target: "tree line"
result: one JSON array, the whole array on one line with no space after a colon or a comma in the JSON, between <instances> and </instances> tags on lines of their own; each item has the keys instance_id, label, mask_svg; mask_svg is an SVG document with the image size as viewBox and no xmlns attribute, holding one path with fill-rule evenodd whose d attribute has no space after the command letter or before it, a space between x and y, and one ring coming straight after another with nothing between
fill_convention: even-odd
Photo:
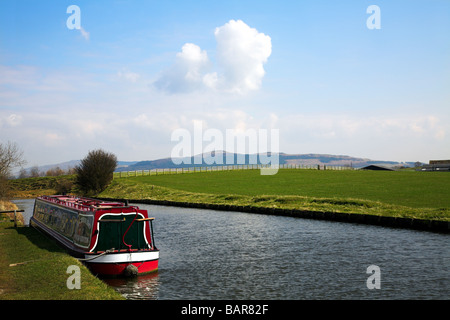
<instances>
[{"instance_id":1,"label":"tree line","mask_svg":"<svg viewBox=\"0 0 450 320\"><path fill-rule=\"evenodd\" d=\"M110 184L113 179L113 173L117 166L117 157L113 154L105 151L101 149L90 151L86 157L76 167L63 170L58 167L52 168L45 172L40 172L37 166L32 167L29 171L23 169L23 165L27 162L23 159L23 151L20 150L16 143L9 142L4 144L0 142L0 199L10 198L11 194L11 190L7 180L12 178L12 170L18 167L22 167L19 173L19 178L23 178L49 176L75 175L75 187L67 192L74 190L80 195L87 196L94 196L100 193Z\"/></svg>"},{"instance_id":2,"label":"tree line","mask_svg":"<svg viewBox=\"0 0 450 320\"><path fill-rule=\"evenodd\" d=\"M46 171L40 171L38 166L33 166L28 170L21 168L19 172L18 179L28 178L32 177L30 178L49 176L55 176L68 175L75 174L76 172L75 168L69 168L65 170L62 169L58 166L54 168L51 168Z\"/></svg>"}]
</instances>

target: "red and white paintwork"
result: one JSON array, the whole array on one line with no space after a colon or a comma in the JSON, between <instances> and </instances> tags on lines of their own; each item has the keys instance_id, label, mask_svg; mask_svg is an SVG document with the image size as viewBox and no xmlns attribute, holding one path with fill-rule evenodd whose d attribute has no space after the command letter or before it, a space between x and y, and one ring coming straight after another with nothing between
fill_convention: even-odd
<instances>
[{"instance_id":1,"label":"red and white paintwork","mask_svg":"<svg viewBox=\"0 0 450 320\"><path fill-rule=\"evenodd\" d=\"M139 252L114 252L101 256L98 254L85 254L85 259L91 259L94 257L98 257L91 260L87 261L89 267L93 273L103 275L122 275L128 266L132 265L137 268L139 273L147 273L155 271L158 269L159 251Z\"/></svg>"},{"instance_id":2,"label":"red and white paintwork","mask_svg":"<svg viewBox=\"0 0 450 320\"><path fill-rule=\"evenodd\" d=\"M94 274L98 275L115 276L124 275L127 269L132 269L134 274L140 274L152 272L158 270L159 250L154 246L151 225L153 218L149 218L147 211L119 202L108 202L94 199L71 196L41 196L36 199L33 216L30 221L30 225L43 232L52 238L72 255L83 261ZM103 218L118 215L132 215L140 219L145 220L143 232L148 249L134 249L131 245L128 249L93 252L98 242L97 236L101 227L99 221ZM90 219L90 230L84 230L83 238L84 244L80 243L81 235L75 234L80 231L69 232L72 236L62 233L61 229L67 226L60 223L57 228L44 222L46 213L41 210L40 216L35 208L45 206L46 211L59 212L65 220L70 217L73 230L79 230L83 219ZM85 237L89 233L89 240Z\"/></svg>"}]
</instances>

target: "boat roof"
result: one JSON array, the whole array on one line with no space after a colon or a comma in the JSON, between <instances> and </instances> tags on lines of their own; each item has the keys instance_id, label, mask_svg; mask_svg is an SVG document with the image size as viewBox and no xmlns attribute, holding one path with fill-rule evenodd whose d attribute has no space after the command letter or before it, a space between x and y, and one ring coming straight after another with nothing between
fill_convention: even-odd
<instances>
[{"instance_id":1,"label":"boat roof","mask_svg":"<svg viewBox=\"0 0 450 320\"><path fill-rule=\"evenodd\" d=\"M44 195L37 198L44 200L57 204L83 210L98 210L112 208L116 208L131 207L122 202L111 201L107 201L96 199L89 198L85 197L81 197L69 195Z\"/></svg>"}]
</instances>

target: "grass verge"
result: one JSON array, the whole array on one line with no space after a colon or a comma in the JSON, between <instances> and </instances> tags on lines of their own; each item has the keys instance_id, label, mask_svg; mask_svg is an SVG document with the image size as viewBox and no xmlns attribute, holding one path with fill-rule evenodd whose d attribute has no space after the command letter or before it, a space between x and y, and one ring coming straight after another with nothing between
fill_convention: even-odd
<instances>
[{"instance_id":1,"label":"grass verge","mask_svg":"<svg viewBox=\"0 0 450 320\"><path fill-rule=\"evenodd\" d=\"M0 214L0 300L120 300L124 299L120 294L96 277L82 264L76 259L67 254L60 248L46 237L33 228L21 226L15 228L10 220L4 214ZM67 280L73 273L67 273L67 268L72 265L79 266L81 273L81 288L69 290L67 286Z\"/></svg>"}]
</instances>

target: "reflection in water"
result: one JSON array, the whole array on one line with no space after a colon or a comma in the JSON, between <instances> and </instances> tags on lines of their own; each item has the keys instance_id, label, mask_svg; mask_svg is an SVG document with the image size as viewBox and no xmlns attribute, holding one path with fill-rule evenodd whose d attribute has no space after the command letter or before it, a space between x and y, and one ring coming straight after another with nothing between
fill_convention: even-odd
<instances>
[{"instance_id":1,"label":"reflection in water","mask_svg":"<svg viewBox=\"0 0 450 320\"><path fill-rule=\"evenodd\" d=\"M133 278L106 278L102 279L105 283L113 287L122 295L127 299L134 300L156 300L158 296L159 284L159 276L158 272L155 272Z\"/></svg>"},{"instance_id":2,"label":"reflection in water","mask_svg":"<svg viewBox=\"0 0 450 320\"><path fill-rule=\"evenodd\" d=\"M22 214L22 215L24 219L24 225L28 225L33 213L35 199L17 199L12 201L14 203L18 206L19 210L20 209L25 211Z\"/></svg>"}]
</instances>

